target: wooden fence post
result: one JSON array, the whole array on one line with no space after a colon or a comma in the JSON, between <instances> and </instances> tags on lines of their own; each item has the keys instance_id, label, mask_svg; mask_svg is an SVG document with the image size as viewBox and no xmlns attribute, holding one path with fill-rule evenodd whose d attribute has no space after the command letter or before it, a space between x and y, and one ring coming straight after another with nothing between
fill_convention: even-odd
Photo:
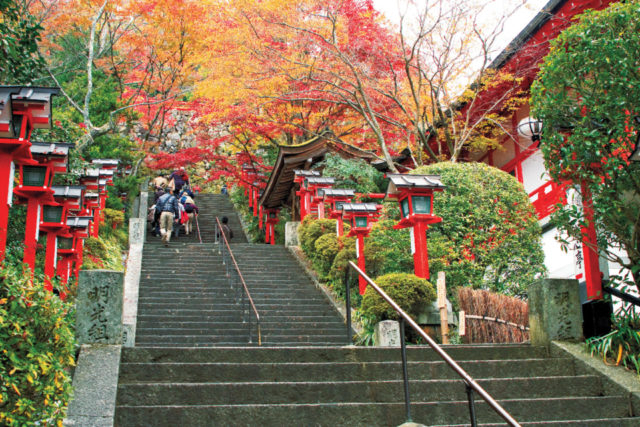
<instances>
[{"instance_id":1,"label":"wooden fence post","mask_svg":"<svg viewBox=\"0 0 640 427\"><path fill-rule=\"evenodd\" d=\"M443 344L449 344L448 329L448 317L446 299L446 290L445 273L441 271L438 273L437 286L437 303L440 313L440 318L442 341Z\"/></svg>"}]
</instances>

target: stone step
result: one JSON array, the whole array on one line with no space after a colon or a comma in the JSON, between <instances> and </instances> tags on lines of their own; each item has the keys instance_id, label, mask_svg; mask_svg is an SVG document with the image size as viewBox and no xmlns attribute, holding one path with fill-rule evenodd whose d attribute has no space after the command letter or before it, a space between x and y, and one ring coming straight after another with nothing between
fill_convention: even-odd
<instances>
[{"instance_id":1,"label":"stone step","mask_svg":"<svg viewBox=\"0 0 640 427\"><path fill-rule=\"evenodd\" d=\"M191 315L184 315L180 316L174 315L169 316L162 314L142 314L138 315L138 320L139 324L146 324L160 322L174 323L209 322L224 322L235 321L241 318L241 313L238 311L224 313L218 312L207 314L199 313ZM266 317L260 317L263 323L273 322L319 324L333 324L337 321L333 318L328 318L325 316L305 316L293 315L289 316L285 315L279 316L270 315Z\"/></svg>"},{"instance_id":2,"label":"stone step","mask_svg":"<svg viewBox=\"0 0 640 427\"><path fill-rule=\"evenodd\" d=\"M122 402L135 401L137 405L179 405L260 404L321 403L394 402L402 401L404 397L404 389L401 374L397 380L382 380L375 378L365 381L290 382L281 380L264 382L237 382L229 383L207 382L185 383L155 383L151 381L141 384L123 383L118 386L118 397ZM561 376L553 377L490 379L477 379L478 384L496 399L579 397L592 397L599 396L603 389L599 386L599 378L594 376L578 376L572 377ZM443 402L466 400L466 390L462 380L414 380L410 381L409 385L411 398L417 402L439 401Z\"/></svg>"},{"instance_id":3,"label":"stone step","mask_svg":"<svg viewBox=\"0 0 640 427\"><path fill-rule=\"evenodd\" d=\"M209 284L204 282L199 284L182 285L178 287L167 289L166 285L157 287L145 286L140 292L140 296L171 299L172 298L187 298L191 297L196 298L204 294L211 292L223 294L235 295L235 290L230 288L227 281L216 281ZM300 298L309 298L318 296L317 291L306 289L300 289L293 291L290 289L278 287L255 287L251 286L250 291L252 296L259 296L259 295L285 298L293 294Z\"/></svg>"},{"instance_id":4,"label":"stone step","mask_svg":"<svg viewBox=\"0 0 640 427\"><path fill-rule=\"evenodd\" d=\"M248 342L249 333L239 335L186 335L180 336L160 335L136 337L136 346L150 346L157 347L175 345L173 346L184 347L227 346L238 346ZM346 341L344 335L308 336L271 334L262 338L265 345L302 346L315 345L320 346L333 345L337 345ZM258 340L255 328L252 332L253 342L257 342Z\"/></svg>"},{"instance_id":5,"label":"stone step","mask_svg":"<svg viewBox=\"0 0 640 427\"><path fill-rule=\"evenodd\" d=\"M137 331L144 329L173 328L177 329L181 328L185 329L222 328L232 327L243 320L239 317L230 321L195 321L177 321L173 320L155 321L142 320L137 323ZM338 331L335 333L341 333L342 330L346 335L346 326L334 321L328 321L324 322L320 321L298 322L294 324L280 321L271 321L268 319L261 319L261 326L264 331L271 331L281 329L290 329L294 328L302 330L309 330L308 333L315 333L327 330Z\"/></svg>"},{"instance_id":6,"label":"stone step","mask_svg":"<svg viewBox=\"0 0 640 427\"><path fill-rule=\"evenodd\" d=\"M237 304L236 298L232 295L228 296L223 296L218 293L214 296L209 296L201 295L197 298L174 297L170 298L146 297L140 297L139 302L139 307L146 306L150 308L165 308L180 307L186 305L196 308L201 307L206 309L212 305L227 307L230 304ZM279 303L275 302L276 298L258 298L252 293L253 300L257 307L263 307L266 309L290 307L305 309L308 307L327 307L328 305L326 301L318 297L312 298L288 298L285 303Z\"/></svg>"},{"instance_id":7,"label":"stone step","mask_svg":"<svg viewBox=\"0 0 640 427\"><path fill-rule=\"evenodd\" d=\"M401 424L405 419L404 402L380 403L363 402L353 403L344 403L336 402L325 404L231 405L119 406L116 415L115 425L146 426L150 419L157 420L159 426L199 426L226 425L232 421L234 425L263 426L281 426L285 420L294 420L297 425L320 425L325 426L348 425L388 426ZM530 421L555 420L574 420L598 418L605 408L609 418L628 418L627 400L621 396L591 397L543 399L507 399L498 402L516 419ZM468 423L468 404L465 400L455 402L420 402L412 403L412 418L418 422L426 422L433 424ZM480 422L498 422L502 419L483 402L476 402L477 417Z\"/></svg>"},{"instance_id":8,"label":"stone step","mask_svg":"<svg viewBox=\"0 0 640 427\"><path fill-rule=\"evenodd\" d=\"M202 336L215 334L216 335L241 335L245 334L248 328L247 324L240 322L231 325L229 324L225 325L198 327L191 325L187 327L146 327L137 329L136 336ZM313 335L317 337L330 336L340 336L345 337L344 328L335 326L330 328L326 327L320 330L315 330L310 326L305 328L303 325L280 326L272 324L268 325L261 324L261 333L267 335L291 336L308 335ZM255 321L252 319L251 326L255 327Z\"/></svg>"},{"instance_id":9,"label":"stone step","mask_svg":"<svg viewBox=\"0 0 640 427\"><path fill-rule=\"evenodd\" d=\"M180 350L166 349L151 349L122 348L122 363L135 362L139 363L160 362L185 362L198 363L231 362L243 363L258 362L269 362L273 363L286 362L330 362L335 361L366 362L390 360L395 362L399 360L399 348L367 347L348 346L344 347L331 347L309 350L302 348L271 348L267 347L255 348L245 350L232 348ZM467 360L540 359L548 357L546 348L520 344L504 344L502 345L443 345L442 348L455 360ZM428 346L409 345L407 349L407 358L411 361L441 361L440 357Z\"/></svg>"},{"instance_id":10,"label":"stone step","mask_svg":"<svg viewBox=\"0 0 640 427\"><path fill-rule=\"evenodd\" d=\"M212 314L213 308L210 310L205 310L189 308L167 308L149 309L143 306L144 310L139 314L150 315L164 315L173 317L176 316L206 314ZM262 307L257 306L258 314L262 313L262 316L294 316L301 315L299 311L288 310L284 309L274 309L266 310ZM332 308L322 309L310 308L303 311L306 314L316 316L326 316L336 318ZM234 312L238 311L236 306L234 304L232 308L227 306L225 311L230 312ZM223 311L217 306L214 311L218 312Z\"/></svg>"},{"instance_id":11,"label":"stone step","mask_svg":"<svg viewBox=\"0 0 640 427\"><path fill-rule=\"evenodd\" d=\"M373 362L300 362L292 363L258 362L238 363L229 362L219 363L192 363L168 364L162 363L137 365L133 371L148 371L145 378L155 378L158 382L164 377L167 381L184 382L193 382L205 378L210 382L241 382L250 379L255 382L272 381L276 379L283 381L309 381L312 377L321 382L328 381L358 381L396 379L403 373L398 349L393 361ZM574 369L570 359L507 359L484 361L459 361L460 366L475 378L507 378L573 375ZM442 361L411 361L408 368L410 379L458 379L458 375ZM120 366L125 370L128 364L124 361ZM160 373L156 375L151 373L157 368ZM123 380L127 379L126 369L123 373ZM343 334L339 339L345 340ZM177 376L167 376L173 373Z\"/></svg>"}]
</instances>

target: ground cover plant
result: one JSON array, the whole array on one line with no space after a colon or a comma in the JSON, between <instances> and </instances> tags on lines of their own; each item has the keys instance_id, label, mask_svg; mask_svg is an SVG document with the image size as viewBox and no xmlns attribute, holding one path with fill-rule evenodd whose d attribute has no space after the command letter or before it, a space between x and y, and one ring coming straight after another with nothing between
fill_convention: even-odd
<instances>
[{"instance_id":1,"label":"ground cover plant","mask_svg":"<svg viewBox=\"0 0 640 427\"><path fill-rule=\"evenodd\" d=\"M622 310L614 315L612 319L612 331L604 336L591 338L586 341L586 345L592 356L597 355L607 364L618 366L623 366L628 369L633 371L640 376L640 315L633 309Z\"/></svg>"},{"instance_id":2,"label":"ground cover plant","mask_svg":"<svg viewBox=\"0 0 640 427\"><path fill-rule=\"evenodd\" d=\"M0 425L12 426L61 425L72 393L71 382L71 369L74 364L74 316L73 303L61 301L59 297L44 289L42 277L38 275L33 281L28 275L23 274L22 268L4 263L0 276Z\"/></svg>"}]
</instances>

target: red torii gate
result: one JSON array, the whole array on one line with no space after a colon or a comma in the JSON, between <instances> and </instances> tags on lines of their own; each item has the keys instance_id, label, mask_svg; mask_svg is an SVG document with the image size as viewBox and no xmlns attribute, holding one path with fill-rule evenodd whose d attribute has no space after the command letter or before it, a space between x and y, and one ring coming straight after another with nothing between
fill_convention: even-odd
<instances>
[{"instance_id":1,"label":"red torii gate","mask_svg":"<svg viewBox=\"0 0 640 427\"><path fill-rule=\"evenodd\" d=\"M280 209L265 209L266 213L266 222L265 239L265 243L270 243L271 245L275 245L275 226L279 221L278 214Z\"/></svg>"}]
</instances>

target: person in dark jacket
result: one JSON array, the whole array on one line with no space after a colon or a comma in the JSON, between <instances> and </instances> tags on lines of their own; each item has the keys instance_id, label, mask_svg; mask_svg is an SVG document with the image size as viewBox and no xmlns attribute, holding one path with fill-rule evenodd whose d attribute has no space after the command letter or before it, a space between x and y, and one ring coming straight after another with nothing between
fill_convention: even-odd
<instances>
[{"instance_id":1,"label":"person in dark jacket","mask_svg":"<svg viewBox=\"0 0 640 427\"><path fill-rule=\"evenodd\" d=\"M222 233L226 236L227 240L227 241L233 238L233 233L229 226L228 225L228 218L225 216L221 218L221 223ZM217 230L216 233L216 238L221 238L220 231L221 230Z\"/></svg>"},{"instance_id":2,"label":"person in dark jacket","mask_svg":"<svg viewBox=\"0 0 640 427\"><path fill-rule=\"evenodd\" d=\"M174 194L179 195L182 189L185 184L189 185L189 178L183 166L178 170L173 171L169 177L170 183L173 179L174 187Z\"/></svg>"},{"instance_id":3,"label":"person in dark jacket","mask_svg":"<svg viewBox=\"0 0 640 427\"><path fill-rule=\"evenodd\" d=\"M168 246L173 229L174 222L179 221L180 215L180 210L178 205L178 201L172 193L171 189L167 187L165 190L165 194L159 198L156 204L156 211L160 211L160 233L165 246Z\"/></svg>"}]
</instances>

